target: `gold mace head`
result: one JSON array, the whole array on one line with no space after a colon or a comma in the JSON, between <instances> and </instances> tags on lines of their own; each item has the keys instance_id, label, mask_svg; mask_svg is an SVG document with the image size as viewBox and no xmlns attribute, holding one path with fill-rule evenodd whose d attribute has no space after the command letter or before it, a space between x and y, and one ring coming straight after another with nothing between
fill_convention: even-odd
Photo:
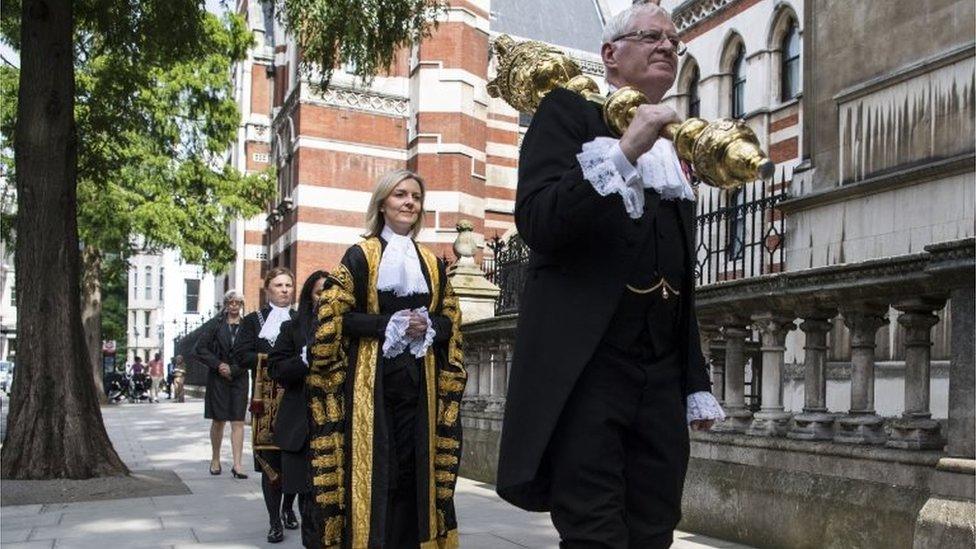
<instances>
[{"instance_id":1,"label":"gold mace head","mask_svg":"<svg viewBox=\"0 0 976 549\"><path fill-rule=\"evenodd\" d=\"M500 35L493 43L494 54L498 56L497 75L487 86L488 94L492 97L501 98L520 112L534 113L542 99L551 91L581 74L579 66L555 47L536 41L517 42L508 35Z\"/></svg>"},{"instance_id":2,"label":"gold mace head","mask_svg":"<svg viewBox=\"0 0 976 549\"><path fill-rule=\"evenodd\" d=\"M604 121L615 136L621 136L632 121L638 107L649 102L646 96L637 89L627 86L619 89L608 97L601 95L597 83L581 73L579 66L570 58L555 47L536 41L517 42L508 35L501 35L493 42L493 50L498 59L497 76L486 86L490 97L501 98L520 112L534 113L542 99L556 87L565 87L602 106ZM679 157L691 163L697 175L706 182L721 189L734 189L758 178L767 179L773 176L774 165L765 155L754 132L742 120L720 119L710 123L697 118L691 118L679 124L670 124L661 130L662 136L673 141Z\"/></svg>"}]
</instances>

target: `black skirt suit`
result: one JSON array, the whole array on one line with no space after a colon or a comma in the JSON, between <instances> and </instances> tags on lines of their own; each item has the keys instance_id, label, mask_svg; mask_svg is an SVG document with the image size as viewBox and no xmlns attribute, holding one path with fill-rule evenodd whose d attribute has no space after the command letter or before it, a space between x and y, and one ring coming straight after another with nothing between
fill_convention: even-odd
<instances>
[{"instance_id":1,"label":"black skirt suit","mask_svg":"<svg viewBox=\"0 0 976 549\"><path fill-rule=\"evenodd\" d=\"M205 399L205 418L220 421L244 421L248 402L248 379L244 369L235 364L232 351L242 323L228 324L226 316L222 314L206 325L194 348L193 353L196 359L207 366L208 372ZM230 380L219 374L219 366L223 362L230 366L231 376Z\"/></svg>"}]
</instances>

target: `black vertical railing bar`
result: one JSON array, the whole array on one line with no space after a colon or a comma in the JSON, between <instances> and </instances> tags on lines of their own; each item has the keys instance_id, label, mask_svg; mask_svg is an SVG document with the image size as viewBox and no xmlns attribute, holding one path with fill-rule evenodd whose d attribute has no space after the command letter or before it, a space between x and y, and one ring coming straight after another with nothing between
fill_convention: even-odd
<instances>
[{"instance_id":1,"label":"black vertical railing bar","mask_svg":"<svg viewBox=\"0 0 976 549\"><path fill-rule=\"evenodd\" d=\"M697 269L694 279L700 287L727 280L759 276L782 270L785 259L785 219L776 209L777 204L786 198L787 192L785 171L781 171L779 180L759 181L752 184L752 189L741 189L741 200L736 199L732 192L703 187L699 189L699 203L696 207L696 231L698 242L694 251ZM494 241L494 256L483 258L482 269L489 280L499 287L500 294L496 302L496 315L518 312L520 295L526 278L529 249L517 234L500 246ZM738 245L734 242L744 232L746 237ZM733 221L741 225L741 229L735 229ZM739 247L733 254L731 246ZM700 193L707 193L707 199Z\"/></svg>"}]
</instances>

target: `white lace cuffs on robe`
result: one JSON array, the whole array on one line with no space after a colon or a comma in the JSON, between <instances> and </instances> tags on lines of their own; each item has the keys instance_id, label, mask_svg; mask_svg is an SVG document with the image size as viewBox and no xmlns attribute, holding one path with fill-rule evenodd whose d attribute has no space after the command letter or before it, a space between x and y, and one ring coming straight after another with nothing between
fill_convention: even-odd
<instances>
[{"instance_id":1,"label":"white lace cuffs on robe","mask_svg":"<svg viewBox=\"0 0 976 549\"><path fill-rule=\"evenodd\" d=\"M633 219L641 218L644 210L644 188L652 189L659 193L664 200L680 199L694 201L694 194L686 178L671 142L662 138L658 139L650 150L639 157L636 166L630 163L620 148L618 139L607 137L597 137L592 141L584 144L582 150L577 156L584 177L602 197L617 192L621 197L628 215Z\"/></svg>"},{"instance_id":2,"label":"white lace cuffs on robe","mask_svg":"<svg viewBox=\"0 0 976 549\"><path fill-rule=\"evenodd\" d=\"M700 391L688 395L686 400L687 404L687 421L689 424L693 421L700 420L711 420L720 421L725 419L725 413L721 406L710 391Z\"/></svg>"},{"instance_id":3,"label":"white lace cuffs on robe","mask_svg":"<svg viewBox=\"0 0 976 549\"><path fill-rule=\"evenodd\" d=\"M427 320L427 330L423 338L409 338L406 333L409 323L411 311L407 310L398 311L392 315L386 327L383 345L383 355L387 358L394 358L408 349L415 358L423 357L432 344L435 336L435 332L426 307L424 307L415 311Z\"/></svg>"}]
</instances>

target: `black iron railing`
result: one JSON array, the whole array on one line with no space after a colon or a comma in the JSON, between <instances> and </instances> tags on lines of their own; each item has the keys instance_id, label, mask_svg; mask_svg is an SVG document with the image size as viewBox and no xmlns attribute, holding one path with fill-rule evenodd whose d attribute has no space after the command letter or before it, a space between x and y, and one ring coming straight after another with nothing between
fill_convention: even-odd
<instances>
[{"instance_id":1,"label":"black iron railing","mask_svg":"<svg viewBox=\"0 0 976 549\"><path fill-rule=\"evenodd\" d=\"M786 198L787 187L785 171L772 181L756 181L733 191L724 191L700 185L696 222L696 284L702 286L728 280L753 277L782 271L785 265L785 220L775 206Z\"/></svg>"},{"instance_id":2,"label":"black iron railing","mask_svg":"<svg viewBox=\"0 0 976 549\"><path fill-rule=\"evenodd\" d=\"M785 220L775 206L786 197L787 187L785 171L772 181L756 181L735 191L723 191L700 184L696 221L696 285L701 286L723 281L757 276L782 271L785 265ZM496 303L496 315L518 312L519 299L525 279L529 249L517 234L506 242L497 237L485 243L495 254L482 260L482 268L488 279L500 287L501 292Z\"/></svg>"}]
</instances>

